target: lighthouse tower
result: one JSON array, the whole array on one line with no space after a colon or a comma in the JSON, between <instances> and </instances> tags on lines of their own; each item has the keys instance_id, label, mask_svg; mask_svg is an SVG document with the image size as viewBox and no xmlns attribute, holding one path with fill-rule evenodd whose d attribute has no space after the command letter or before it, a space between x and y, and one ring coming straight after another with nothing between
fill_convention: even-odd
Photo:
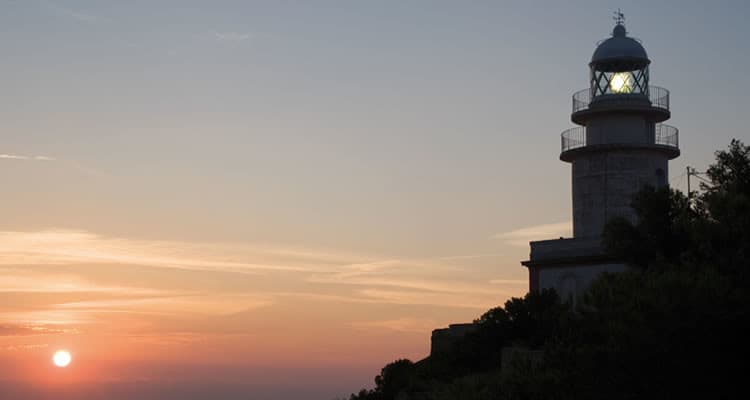
<instances>
[{"instance_id":1,"label":"lighthouse tower","mask_svg":"<svg viewBox=\"0 0 750 400\"><path fill-rule=\"evenodd\" d=\"M622 14L618 12L611 36L598 44L589 64L590 72L589 87L573 94L571 121L579 126L564 131L561 135L561 160L572 165L573 238L536 241L531 243L530 259L521 263L529 269L530 289L555 288L562 297L576 299L601 272L620 272L628 267L624 264L606 255L601 247L601 234L606 223L613 217L620 216L635 221L636 216L630 205L633 197L644 185L659 187L667 185L668 161L679 156L678 129L662 123L670 118L669 93L666 89L650 85L649 66L651 62L641 42L627 35Z\"/></svg>"}]
</instances>

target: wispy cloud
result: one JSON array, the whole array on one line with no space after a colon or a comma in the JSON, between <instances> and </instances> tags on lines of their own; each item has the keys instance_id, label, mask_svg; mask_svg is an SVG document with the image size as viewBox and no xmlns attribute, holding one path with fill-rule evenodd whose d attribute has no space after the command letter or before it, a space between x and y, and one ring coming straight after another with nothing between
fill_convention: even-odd
<instances>
[{"instance_id":1,"label":"wispy cloud","mask_svg":"<svg viewBox=\"0 0 750 400\"><path fill-rule=\"evenodd\" d=\"M149 334L128 334L127 337L131 342L161 345L176 346L174 345L181 346L190 345L197 342L201 342L206 340L205 335L192 332L162 332L157 335Z\"/></svg>"},{"instance_id":2,"label":"wispy cloud","mask_svg":"<svg viewBox=\"0 0 750 400\"><path fill-rule=\"evenodd\" d=\"M101 22L109 20L101 16L83 12L69 10L67 14L73 18L79 21L87 23L96 23Z\"/></svg>"},{"instance_id":3,"label":"wispy cloud","mask_svg":"<svg viewBox=\"0 0 750 400\"><path fill-rule=\"evenodd\" d=\"M145 296L152 296L165 295L164 291L145 288L93 284L78 276L62 274L41 274L23 270L18 271L2 269L0 277L0 293L56 293L60 294L67 293L104 293L112 295Z\"/></svg>"},{"instance_id":4,"label":"wispy cloud","mask_svg":"<svg viewBox=\"0 0 750 400\"><path fill-rule=\"evenodd\" d=\"M489 253L487 254L479 254L461 255L449 256L439 257L438 260L444 260L448 261L459 260L469 260L473 259L486 258L499 257L505 255L502 253Z\"/></svg>"},{"instance_id":5,"label":"wispy cloud","mask_svg":"<svg viewBox=\"0 0 750 400\"><path fill-rule=\"evenodd\" d=\"M279 246L256 246L221 243L201 243L129 239L104 236L84 231L54 229L33 232L13 231L0 231L0 266L35 265L64 265L107 264L136 265L155 268L233 273L251 275L290 272L297 272L299 279L310 284L335 284L353 286L388 286L444 293L496 293L494 289L483 287L486 283L457 280L456 275L464 272L444 259L436 261L428 259L378 259L373 256ZM82 282L70 282L60 278L55 285L44 289L52 291L64 290L68 287L83 287ZM460 256L459 260L474 256ZM15 287L11 281L5 284Z\"/></svg>"},{"instance_id":6,"label":"wispy cloud","mask_svg":"<svg viewBox=\"0 0 750 400\"><path fill-rule=\"evenodd\" d=\"M339 251L278 245L256 245L229 243L203 243L111 237L85 231L51 229L31 232L0 230L0 295L5 299L0 304L0 321L77 326L85 326L111 320L128 321L124 333L133 332L133 321L157 324L160 318L189 319L195 316L231 318L246 311L268 313L273 307L320 302L330 305L339 304L382 304L455 308L486 309L526 291L526 282L513 280L490 282L466 271L460 264L466 261L495 254L483 254L424 259L390 258ZM427 325L401 319L395 314L393 318L381 323L381 328L402 331L422 329Z\"/></svg>"},{"instance_id":7,"label":"wispy cloud","mask_svg":"<svg viewBox=\"0 0 750 400\"><path fill-rule=\"evenodd\" d=\"M42 335L65 334L77 333L77 331L73 329L69 329L55 326L36 324L9 324L0 324L0 337L5 336L33 336Z\"/></svg>"},{"instance_id":8,"label":"wispy cloud","mask_svg":"<svg viewBox=\"0 0 750 400\"><path fill-rule=\"evenodd\" d=\"M12 154L0 154L0 159L13 160L22 160L45 161L54 161L57 160L53 157L45 156L41 155L31 156Z\"/></svg>"},{"instance_id":9,"label":"wispy cloud","mask_svg":"<svg viewBox=\"0 0 750 400\"><path fill-rule=\"evenodd\" d=\"M0 154L0 159L22 160L25 160L29 157L16 155L5 154Z\"/></svg>"},{"instance_id":10,"label":"wispy cloud","mask_svg":"<svg viewBox=\"0 0 750 400\"><path fill-rule=\"evenodd\" d=\"M112 21L110 18L88 12L86 12L65 7L58 4L47 2L46 5L49 10L56 14L84 24L95 24Z\"/></svg>"},{"instance_id":11,"label":"wispy cloud","mask_svg":"<svg viewBox=\"0 0 750 400\"><path fill-rule=\"evenodd\" d=\"M74 310L82 312L116 312L158 314L181 314L189 310L190 315L227 315L271 305L273 301L267 296L245 295L222 295L213 294L209 295L184 295L178 296L104 300L97 300L63 303L55 306L56 309L65 310Z\"/></svg>"},{"instance_id":12,"label":"wispy cloud","mask_svg":"<svg viewBox=\"0 0 750 400\"><path fill-rule=\"evenodd\" d=\"M73 172L82 173L93 177L111 179L115 177L109 173L87 167L77 161L45 155L30 155L18 154L0 153L0 160L32 162L56 162L59 168L65 169Z\"/></svg>"},{"instance_id":13,"label":"wispy cloud","mask_svg":"<svg viewBox=\"0 0 750 400\"><path fill-rule=\"evenodd\" d=\"M479 308L494 305L505 298L518 295L524 291L528 282L509 280L501 285L475 279L463 269L451 264L446 264L446 261L457 261L488 256L483 254L475 256L446 257L438 259L395 259L353 264L341 267L338 271L309 274L308 282L322 284L331 284L356 287L355 293L367 300L398 304L416 304Z\"/></svg>"},{"instance_id":14,"label":"wispy cloud","mask_svg":"<svg viewBox=\"0 0 750 400\"><path fill-rule=\"evenodd\" d=\"M357 329L381 329L399 332L405 332L422 333L429 332L436 327L437 323L434 319L425 319L404 317L395 319L372 321L359 321L351 323L351 326Z\"/></svg>"},{"instance_id":15,"label":"wispy cloud","mask_svg":"<svg viewBox=\"0 0 750 400\"><path fill-rule=\"evenodd\" d=\"M485 294L496 294L498 291L480 284L457 281L429 280L412 276L405 277L392 274L382 274L360 275L355 276L345 273L343 274L330 274L326 276L317 275L310 278L309 281L319 283L334 283L361 286L394 287L419 291L441 293L466 294L473 293L474 295ZM408 266L406 262L403 266Z\"/></svg>"},{"instance_id":16,"label":"wispy cloud","mask_svg":"<svg viewBox=\"0 0 750 400\"><path fill-rule=\"evenodd\" d=\"M107 237L83 231L59 230L32 232L0 231L0 265L42 265L112 263L176 269L218 271L248 274L271 270L278 271L299 271L324 270L324 268L295 260L294 253L277 253L272 249L252 248L218 244L212 245L165 241L149 241ZM256 262L238 261L247 258L261 259L268 262ZM279 254L283 256L272 257Z\"/></svg>"},{"instance_id":17,"label":"wispy cloud","mask_svg":"<svg viewBox=\"0 0 750 400\"><path fill-rule=\"evenodd\" d=\"M528 280L522 279L493 279L488 282L494 285L528 285Z\"/></svg>"},{"instance_id":18,"label":"wispy cloud","mask_svg":"<svg viewBox=\"0 0 750 400\"><path fill-rule=\"evenodd\" d=\"M468 308L482 310L497 304L502 295L497 291L491 295L487 294L482 296L474 295L468 296L464 293L458 294L433 293L420 291L391 289L381 289L368 288L357 292L368 298L391 304L408 305L424 305L457 308Z\"/></svg>"},{"instance_id":19,"label":"wispy cloud","mask_svg":"<svg viewBox=\"0 0 750 400\"><path fill-rule=\"evenodd\" d=\"M21 344L19 345L12 345L8 346L0 347L0 350L9 351L23 351L37 349L45 348L49 347L49 344Z\"/></svg>"},{"instance_id":20,"label":"wispy cloud","mask_svg":"<svg viewBox=\"0 0 750 400\"><path fill-rule=\"evenodd\" d=\"M530 241L550 239L561 237L570 236L572 223L570 221L562 222L538 225L522 228L499 234L493 236L493 238L501 240L510 245L526 247Z\"/></svg>"},{"instance_id":21,"label":"wispy cloud","mask_svg":"<svg viewBox=\"0 0 750 400\"><path fill-rule=\"evenodd\" d=\"M226 32L212 31L211 33L216 40L227 42L240 42L249 40L257 36L253 33L247 32Z\"/></svg>"}]
</instances>

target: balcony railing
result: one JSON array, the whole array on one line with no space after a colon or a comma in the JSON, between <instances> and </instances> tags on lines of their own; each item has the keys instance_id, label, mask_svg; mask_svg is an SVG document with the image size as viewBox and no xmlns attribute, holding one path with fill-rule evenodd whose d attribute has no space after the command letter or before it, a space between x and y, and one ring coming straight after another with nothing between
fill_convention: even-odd
<instances>
[{"instance_id":1,"label":"balcony railing","mask_svg":"<svg viewBox=\"0 0 750 400\"><path fill-rule=\"evenodd\" d=\"M574 113L588 108L591 101L591 89L587 88L574 93L572 97L572 112Z\"/></svg>"},{"instance_id":2,"label":"balcony railing","mask_svg":"<svg viewBox=\"0 0 750 400\"><path fill-rule=\"evenodd\" d=\"M652 107L654 107L669 110L669 91L664 88L656 86L648 86L648 98ZM572 97L572 112L574 113L588 109L592 101L591 94L591 89L587 88L574 93ZM606 94L596 96L596 98L616 98L616 96L642 96L639 94Z\"/></svg>"},{"instance_id":3,"label":"balcony railing","mask_svg":"<svg viewBox=\"0 0 750 400\"><path fill-rule=\"evenodd\" d=\"M655 124L655 143L658 144L678 148L679 146L679 135L678 129L672 126L663 124Z\"/></svg>"},{"instance_id":4,"label":"balcony railing","mask_svg":"<svg viewBox=\"0 0 750 400\"><path fill-rule=\"evenodd\" d=\"M586 133L586 127L575 127L562 132L561 137L561 151L564 152L578 148L587 146ZM679 134L678 129L672 126L664 124L655 124L654 139L653 144L677 148L679 147ZM616 143L607 143L610 144L618 144Z\"/></svg>"},{"instance_id":5,"label":"balcony railing","mask_svg":"<svg viewBox=\"0 0 750 400\"><path fill-rule=\"evenodd\" d=\"M586 131L585 127L575 127L562 132L561 137L562 152L585 146L586 144Z\"/></svg>"}]
</instances>

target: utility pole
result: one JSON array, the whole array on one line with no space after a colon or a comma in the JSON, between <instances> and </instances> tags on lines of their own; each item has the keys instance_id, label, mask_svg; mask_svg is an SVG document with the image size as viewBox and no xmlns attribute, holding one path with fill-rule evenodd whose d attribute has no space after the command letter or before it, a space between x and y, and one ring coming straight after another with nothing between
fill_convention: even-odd
<instances>
[{"instance_id":1,"label":"utility pole","mask_svg":"<svg viewBox=\"0 0 750 400\"><path fill-rule=\"evenodd\" d=\"M714 184L708 179L702 177L702 175L707 175L707 173L698 171L694 168L687 166L686 168L687 182L688 200L690 201L692 198L691 187L690 182L691 176L696 178L706 187L710 187Z\"/></svg>"}]
</instances>

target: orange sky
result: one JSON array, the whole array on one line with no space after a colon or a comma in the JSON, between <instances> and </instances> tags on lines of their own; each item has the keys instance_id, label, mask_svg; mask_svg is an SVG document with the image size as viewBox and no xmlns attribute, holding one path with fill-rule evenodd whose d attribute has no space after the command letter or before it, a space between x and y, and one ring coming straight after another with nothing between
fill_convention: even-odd
<instances>
[{"instance_id":1,"label":"orange sky","mask_svg":"<svg viewBox=\"0 0 750 400\"><path fill-rule=\"evenodd\" d=\"M0 231L0 322L0 354L6 361L3 376L7 379L56 385L149 380L160 367L170 371L165 380L243 381L251 371L286 370L327 371L353 384L366 385L382 365L402 356L416 360L428 355L430 330L452 323L469 321L510 296L525 293L526 279L489 279L471 276L469 264L486 259L503 260L498 254L412 259L388 258L327 250L233 243L201 243L115 238L82 231L45 230L36 232ZM67 348L75 358L69 369L61 370L50 364L53 351ZM497 241L510 244L529 232L515 232ZM206 366L216 366L226 373L204 375ZM363 381L362 371L371 371Z\"/></svg>"}]
</instances>

